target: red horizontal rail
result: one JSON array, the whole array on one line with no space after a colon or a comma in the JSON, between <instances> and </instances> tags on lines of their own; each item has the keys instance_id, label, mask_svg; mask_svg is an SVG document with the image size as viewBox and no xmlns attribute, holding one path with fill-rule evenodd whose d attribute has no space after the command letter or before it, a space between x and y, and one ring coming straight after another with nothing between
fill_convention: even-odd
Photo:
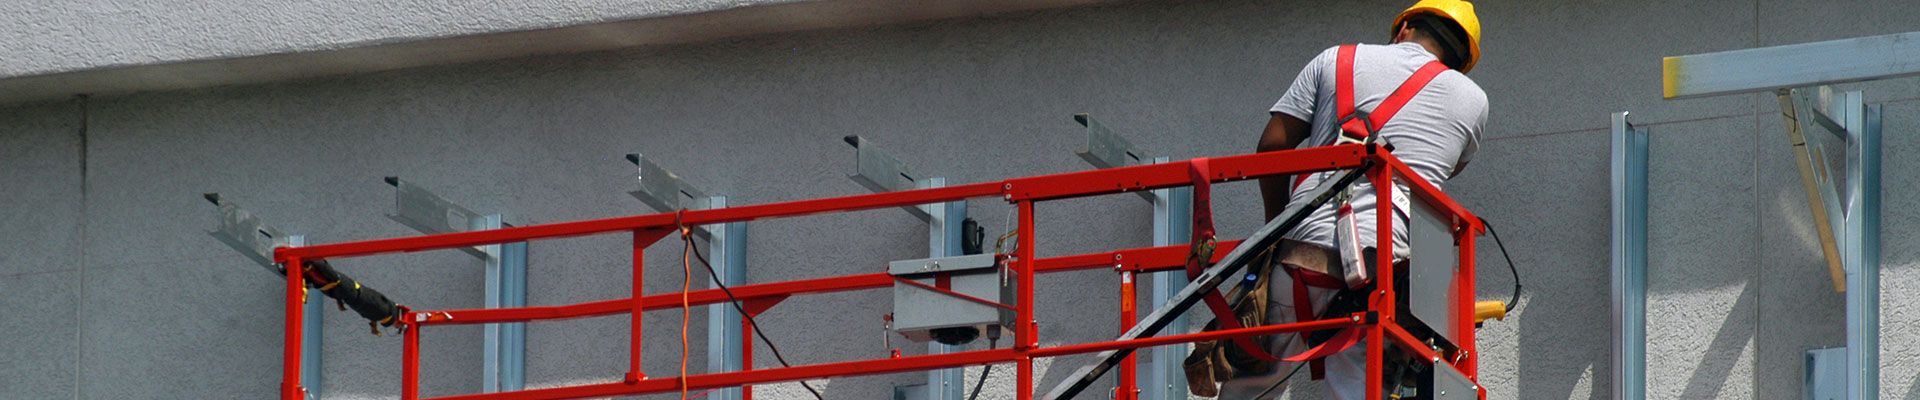
<instances>
[{"instance_id":1,"label":"red horizontal rail","mask_svg":"<svg viewBox=\"0 0 1920 400\"><path fill-rule=\"evenodd\" d=\"M906 356L897 358L826 363L732 372L691 375L686 376L687 390L698 390L824 378L895 373L1017 361L1021 355L1014 349L993 349L930 355ZM1052 357L1128 348L1136 348L1240 337L1329 329L1360 325L1356 318L1340 318L1285 324L1279 324L1136 339L1035 348L1027 353L1032 357ZM619 382L505 392L438 397L434 400L478 400L501 399L536 400L584 398L655 393L680 389L680 377L672 376L644 379L631 383Z\"/></svg>"},{"instance_id":2,"label":"red horizontal rail","mask_svg":"<svg viewBox=\"0 0 1920 400\"><path fill-rule=\"evenodd\" d=\"M510 308L438 310L416 312L427 317L422 325L458 325L580 318L630 313L630 299L622 298L556 306L541 306ZM1132 249L1036 259L1036 273L1064 272L1116 266L1141 272L1177 269L1184 264L1188 246L1178 245ZM892 284L892 278L886 272L736 286L729 288L740 301L802 294L817 294L887 287ZM645 311L680 308L680 293L647 295L641 299ZM689 305L696 306L721 303L729 300L720 289L705 289L688 293ZM1215 262L1238 244L1238 240L1220 242L1214 256Z\"/></svg>"},{"instance_id":3,"label":"red horizontal rail","mask_svg":"<svg viewBox=\"0 0 1920 400\"><path fill-rule=\"evenodd\" d=\"M741 206L556 223L489 230L451 233L294 247L276 248L275 261L283 262L291 257L318 259L365 256L384 253L421 251L616 232L672 228L678 225L698 225L914 205L1002 195L1011 200L1031 199L1036 200L1090 196L1187 185L1193 183L1186 173L1190 163L1174 162L1058 174L954 186ZM1356 167L1364 158L1366 145L1344 145L1211 158L1214 182ZM1129 182L1123 185L1102 184L1121 181Z\"/></svg>"}]
</instances>

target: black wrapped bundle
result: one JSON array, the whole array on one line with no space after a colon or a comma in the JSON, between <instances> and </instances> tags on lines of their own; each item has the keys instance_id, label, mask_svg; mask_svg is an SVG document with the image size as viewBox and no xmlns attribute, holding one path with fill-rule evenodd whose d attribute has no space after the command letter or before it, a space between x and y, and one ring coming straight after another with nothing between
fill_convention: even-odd
<instances>
[{"instance_id":1,"label":"black wrapped bundle","mask_svg":"<svg viewBox=\"0 0 1920 400\"><path fill-rule=\"evenodd\" d=\"M375 335L379 334L378 326L393 326L398 320L401 308L381 293L356 281L332 268L326 260L304 261L305 277L310 285L318 289L326 296L334 299L343 309L350 308L361 316L369 321Z\"/></svg>"}]
</instances>

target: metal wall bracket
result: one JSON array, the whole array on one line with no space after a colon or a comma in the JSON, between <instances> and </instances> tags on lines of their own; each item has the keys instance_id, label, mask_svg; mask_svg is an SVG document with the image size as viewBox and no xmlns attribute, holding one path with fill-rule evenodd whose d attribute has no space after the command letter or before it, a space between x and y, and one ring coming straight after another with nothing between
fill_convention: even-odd
<instances>
[{"instance_id":1,"label":"metal wall bracket","mask_svg":"<svg viewBox=\"0 0 1920 400\"><path fill-rule=\"evenodd\" d=\"M422 187L389 175L382 180L396 189L396 213L389 214L388 218L426 234L436 234L498 229L509 226L499 214L484 215L454 203ZM486 308L523 307L526 303L527 242L511 243L460 248L465 252L482 260L484 265L485 293L484 304ZM524 389L525 323L508 323L503 324L484 324L483 329L483 392L489 393Z\"/></svg>"},{"instance_id":2,"label":"metal wall bracket","mask_svg":"<svg viewBox=\"0 0 1920 400\"><path fill-rule=\"evenodd\" d=\"M206 193L202 197L218 207L219 223L209 234L277 276L285 276L284 268L273 261L273 249L277 247L293 247L306 245L304 236L286 234L266 224L253 214L224 199L217 193ZM322 393L323 361L323 316L325 301L309 301L304 306L302 322L301 386L311 398L320 398ZM307 288L308 296L321 296L315 289Z\"/></svg>"},{"instance_id":3,"label":"metal wall bracket","mask_svg":"<svg viewBox=\"0 0 1920 400\"><path fill-rule=\"evenodd\" d=\"M684 209L714 209L727 207L728 199L723 196L709 196L674 173L661 167L640 153L627 154L626 159L637 166L639 189L628 193L658 212L673 212ZM724 284L730 287L747 283L746 255L747 227L745 221L725 224L701 225L689 227L695 236L707 242L711 256L710 261L715 273L708 285ZM745 370L743 316L730 304L707 305L708 325L707 335L709 372L728 372ZM719 389L714 392L717 399L736 400L744 398L744 389L737 387Z\"/></svg>"},{"instance_id":4,"label":"metal wall bracket","mask_svg":"<svg viewBox=\"0 0 1920 400\"><path fill-rule=\"evenodd\" d=\"M942 177L920 178L903 162L887 154L872 143L856 135L843 137L844 142L856 148L856 172L848 178L875 193L905 190L944 187L947 181ZM962 256L962 223L967 217L966 201L957 201L901 207L928 224L929 257ZM926 385L912 385L895 387L896 397L905 396L916 399L939 400L960 400L964 392L964 368L952 368L927 371ZM963 346L951 346L929 341L927 350L928 354L942 354L962 350Z\"/></svg>"},{"instance_id":5,"label":"metal wall bracket","mask_svg":"<svg viewBox=\"0 0 1920 400\"><path fill-rule=\"evenodd\" d=\"M906 164L893 157L872 143L857 135L844 136L843 141L855 148L857 161L856 172L848 177L874 193L907 190L923 187L921 180ZM932 214L926 206L901 207L921 220L931 222Z\"/></svg>"},{"instance_id":6,"label":"metal wall bracket","mask_svg":"<svg viewBox=\"0 0 1920 400\"><path fill-rule=\"evenodd\" d=\"M636 177L638 189L627 193L659 212L672 212L684 209L705 209L712 208L710 197L675 174L659 166L641 153L626 154L626 159L637 166ZM694 227L693 231L703 239L707 239L712 234L702 227Z\"/></svg>"},{"instance_id":7,"label":"metal wall bracket","mask_svg":"<svg viewBox=\"0 0 1920 400\"><path fill-rule=\"evenodd\" d=\"M1611 162L1611 277L1613 357L1612 368L1615 400L1639 400L1645 398L1646 383L1645 372L1645 318L1647 263L1647 235L1649 136L1647 128L1635 127L1628 121L1628 112L1619 112L1612 115Z\"/></svg>"},{"instance_id":8,"label":"metal wall bracket","mask_svg":"<svg viewBox=\"0 0 1920 400\"><path fill-rule=\"evenodd\" d=\"M1122 167L1142 164L1153 160L1148 154L1086 113L1080 113L1073 116L1075 122L1084 127L1087 140L1086 145L1074 153L1098 169ZM1151 203L1157 199L1149 192L1135 192Z\"/></svg>"},{"instance_id":9,"label":"metal wall bracket","mask_svg":"<svg viewBox=\"0 0 1920 400\"><path fill-rule=\"evenodd\" d=\"M1074 153L1097 169L1121 167L1151 163L1158 164L1172 161L1168 156L1153 157L1088 114L1073 114L1074 121L1086 129L1087 144ZM1136 373L1141 399L1154 400L1186 400L1188 391L1182 364L1190 345L1180 344L1151 348L1145 363ZM1183 186L1135 193L1153 204L1153 245L1162 246L1186 243L1191 231L1192 187ZM1190 282L1183 271L1164 271L1152 273L1149 279L1149 309L1159 309L1175 297ZM1187 317L1182 313L1165 329L1168 334L1187 333Z\"/></svg>"}]
</instances>

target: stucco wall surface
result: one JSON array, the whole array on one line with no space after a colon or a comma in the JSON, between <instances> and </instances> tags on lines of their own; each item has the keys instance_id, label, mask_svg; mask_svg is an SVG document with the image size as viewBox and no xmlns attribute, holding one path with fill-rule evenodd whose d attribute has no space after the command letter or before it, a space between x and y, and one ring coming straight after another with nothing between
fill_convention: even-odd
<instances>
[{"instance_id":1,"label":"stucco wall surface","mask_svg":"<svg viewBox=\"0 0 1920 400\"><path fill-rule=\"evenodd\" d=\"M964 183L1088 168L1070 152L1082 144L1071 113L1090 112L1146 149L1176 158L1247 153L1269 106L1310 56L1335 43L1379 41L1400 1L1324 4L1235 1L1122 4L436 67L256 85L113 96L0 109L0 225L0 260L0 308L1 357L0 398L266 398L277 386L281 309L277 280L206 235L215 213L199 194L218 191L281 228L321 243L411 235L413 231L389 220L393 191L378 178L395 174L481 212L504 212L517 224L641 214L623 154L640 151L704 189L742 204L864 193L850 180L854 153L839 138L859 133L926 174ZM1895 1L1826 6L1725 0L1705 2L1478 2L1487 31L1486 56L1471 76L1487 90L1494 112L1476 162L1447 189L1499 229L1528 286L1517 315L1481 329L1482 379L1491 399L1609 399L1607 115L1624 109L1653 131L1648 394L1655 399L1798 399L1803 351L1841 345L1840 305L1805 229L1808 218L1772 99L1756 95L1677 101L1659 100L1658 57L1913 30L1920 22ZM1918 150L1920 84L1900 80L1850 86L1887 105L1882 398L1920 399L1920 272L1912 234L1920 200L1909 179L1920 167L1902 155ZM924 227L904 211L876 211L751 223L748 262L755 282L862 273L925 253ZM791 298L760 320L795 363L884 356L880 316L890 308L887 292L874 291ZM625 236L601 236L538 242L531 247L530 304L555 305L625 296L629 270ZM610 381L625 369L626 316L536 324L529 328L528 380L533 387ZM480 263L461 252L433 252L344 260L341 267L411 306L460 309L480 305ZM1148 244L1150 207L1132 195L1042 204L1039 253L1065 254ZM398 391L399 339L366 335L363 321L335 311L327 318L326 398L392 398ZM1113 336L1117 277L1103 271L1041 276L1038 306L1044 344L1084 341ZM425 388L430 396L477 390L478 328L435 328L425 334ZM679 370L678 312L647 313L646 371L664 377ZM1225 236L1243 236L1258 224L1257 194L1251 183L1220 186L1214 203ZM879 399L923 374L836 378L817 382L829 399ZM679 243L669 240L647 249L649 293L680 288ZM1479 241L1481 298L1505 298L1511 281L1491 237ZM981 198L969 208L991 233L1005 230L1005 203ZM1050 387L1089 357L1039 361L1041 388ZM995 368L983 399L1010 399L1011 369ZM704 370L701 312L694 312L692 371ZM802 399L795 385L762 386L762 398ZM586 5L506 23L576 18ZM757 366L775 366L766 347L757 347ZM433 22L448 27L469 26L455 14ZM326 26L277 28L331 33ZM1290 398L1320 398L1312 387Z\"/></svg>"},{"instance_id":2,"label":"stucco wall surface","mask_svg":"<svg viewBox=\"0 0 1920 400\"><path fill-rule=\"evenodd\" d=\"M466 2L449 0L353 1L311 1L289 0L243 1L144 0L130 1L80 0L76 1L25 1L0 3L0 36L11 38L0 45L0 76L34 75L113 66L123 66L343 48L383 42L534 29L617 20L663 17L753 6L797 2L805 0L668 0L634 1L595 0Z\"/></svg>"}]
</instances>

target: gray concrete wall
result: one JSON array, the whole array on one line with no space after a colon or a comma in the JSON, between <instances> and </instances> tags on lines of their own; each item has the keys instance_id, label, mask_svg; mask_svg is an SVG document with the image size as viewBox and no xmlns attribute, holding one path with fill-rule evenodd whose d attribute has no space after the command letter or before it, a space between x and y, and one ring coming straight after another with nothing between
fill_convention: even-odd
<instances>
[{"instance_id":1,"label":"gray concrete wall","mask_svg":"<svg viewBox=\"0 0 1920 400\"><path fill-rule=\"evenodd\" d=\"M0 35L13 39L0 46L6 62L0 62L0 76L36 75L115 66L146 65L193 60L220 59L266 54L336 49L378 43L547 28L618 20L654 18L791 2L802 0L667 0L636 2L597 0L489 2L483 6L457 1L431 0L380 1L211 1L146 0L117 2L83 1L12 2L0 5Z\"/></svg>"},{"instance_id":2,"label":"gray concrete wall","mask_svg":"<svg viewBox=\"0 0 1920 400\"><path fill-rule=\"evenodd\" d=\"M322 243L410 235L412 231L385 219L393 194L378 178L396 174L482 212L503 211L520 224L642 213L630 196L623 153L644 152L704 188L744 204L864 192L846 178L853 155L838 137L860 133L927 173L965 182L1083 169L1071 112L1091 112L1144 147L1182 158L1248 152L1273 100L1311 54L1342 41L1379 41L1400 1L1308 6L1257 1L1130 4L491 62L259 85L113 96L0 109L0 225L0 308L0 398L263 398L277 386L281 305L275 280L205 234L215 217L199 193L217 191L290 231ZM1625 109L1653 130L1649 395L1655 398L1799 399L1802 351L1841 345L1840 303L1804 230L1808 220L1771 98L1756 96L1660 101L1657 57L1912 30L1920 21L1895 2L1813 6L1770 2L1484 2L1479 4L1487 28L1486 57L1472 75L1488 92L1494 111L1480 156L1449 190L1502 231L1530 290L1517 315L1482 329L1483 381L1494 399L1608 398L1607 115ZM1882 398L1920 398L1920 307L1913 237L1917 197L1906 177L1920 168L1903 157L1920 145L1911 135L1920 87L1902 80L1857 86L1888 105ZM924 255L921 226L903 211L882 211L753 223L749 279L759 282L875 271L887 260ZM793 298L761 319L793 361L806 363L881 356L879 316L888 309L884 291ZM529 330L528 380L536 386L607 381L624 369L625 316L535 324ZM628 269L623 237L588 237L536 243L532 248L531 304L551 305L624 296ZM455 308L479 305L479 263L459 252L434 252L341 261L344 269L415 307ZM1148 206L1130 195L1041 206L1041 254L1061 254L1148 243ZM367 336L360 320L336 311L327 318L326 386L330 398L386 398L398 392L398 339ZM1116 277L1102 271L1040 277L1041 341L1051 344L1110 337ZM477 328L435 328L425 333L425 392L448 395L478 389ZM678 370L677 313L648 313L647 372L660 377ZM1257 225L1254 188L1225 185L1216 201L1226 235L1244 235ZM891 385L921 380L912 375L835 378L820 385L831 399L884 399ZM649 292L678 290L677 245L670 241L650 248ZM1509 279L1490 239L1480 241L1482 297L1505 298ZM1072 357L1040 362L1043 388L1088 360ZM1003 229L1004 203L975 201L970 210L992 230ZM1008 368L996 368L987 398L1010 398ZM801 398L794 385L772 385L765 398ZM761 366L774 365L764 347L755 350Z\"/></svg>"}]
</instances>

